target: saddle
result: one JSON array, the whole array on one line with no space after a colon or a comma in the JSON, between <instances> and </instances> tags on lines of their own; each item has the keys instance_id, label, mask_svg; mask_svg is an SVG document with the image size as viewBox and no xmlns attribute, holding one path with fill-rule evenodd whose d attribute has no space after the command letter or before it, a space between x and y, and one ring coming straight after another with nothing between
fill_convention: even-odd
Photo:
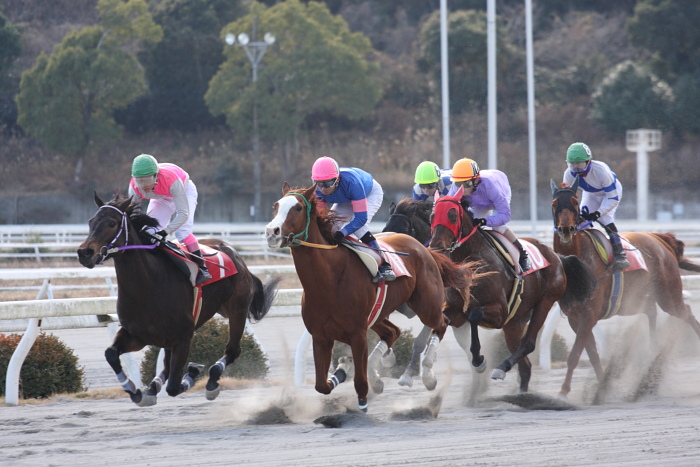
<instances>
[{"instance_id":1,"label":"saddle","mask_svg":"<svg viewBox=\"0 0 700 467\"><path fill-rule=\"evenodd\" d=\"M357 254L367 268L373 278L377 275L379 266L382 260L378 253L363 243L351 237L345 237L346 241L341 244ZM381 249L385 251L385 256L394 271L397 278L404 276L411 276L400 256L396 254L393 247L379 239L381 234L377 234L377 241Z\"/></svg>"},{"instance_id":2,"label":"saddle","mask_svg":"<svg viewBox=\"0 0 700 467\"><path fill-rule=\"evenodd\" d=\"M181 271L190 281L193 287L201 287L230 276L234 275L238 272L235 265L229 256L224 254L218 250L202 244L200 244L200 249L202 256L207 263L212 279L196 285L196 279L199 267L190 257L185 247L178 243L167 241L162 249L166 252L168 258L172 260L177 269Z\"/></svg>"},{"instance_id":3,"label":"saddle","mask_svg":"<svg viewBox=\"0 0 700 467\"><path fill-rule=\"evenodd\" d=\"M513 267L517 275L524 276L551 265L542 254L533 244L521 238L520 242L528 254L531 262L531 268L524 274L519 264L520 253L516 246L501 233L494 230L481 230L491 242L490 242L501 255L505 261Z\"/></svg>"},{"instance_id":4,"label":"saddle","mask_svg":"<svg viewBox=\"0 0 700 467\"><path fill-rule=\"evenodd\" d=\"M581 231L590 237L601 260L608 266L612 264L613 258L613 254L611 242L604 232L598 229L590 228L586 228ZM640 269L647 270L646 263L641 251L635 247L624 237L620 234L620 238L628 260L630 264L630 267L621 272L627 272Z\"/></svg>"}]
</instances>

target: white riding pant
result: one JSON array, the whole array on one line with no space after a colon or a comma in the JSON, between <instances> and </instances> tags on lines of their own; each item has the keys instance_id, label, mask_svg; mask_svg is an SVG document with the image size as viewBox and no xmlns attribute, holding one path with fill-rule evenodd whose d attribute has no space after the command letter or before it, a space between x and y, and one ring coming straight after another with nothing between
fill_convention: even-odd
<instances>
[{"instance_id":1,"label":"white riding pant","mask_svg":"<svg viewBox=\"0 0 700 467\"><path fill-rule=\"evenodd\" d=\"M187 219L174 233L179 242L183 243L184 240L192 234L195 211L198 203L198 193L195 184L189 179L185 187L187 197L189 206L189 214ZM169 223L171 218L176 211L175 203L172 198L158 198L149 200L147 211L148 215L158 220L161 230Z\"/></svg>"}]
</instances>

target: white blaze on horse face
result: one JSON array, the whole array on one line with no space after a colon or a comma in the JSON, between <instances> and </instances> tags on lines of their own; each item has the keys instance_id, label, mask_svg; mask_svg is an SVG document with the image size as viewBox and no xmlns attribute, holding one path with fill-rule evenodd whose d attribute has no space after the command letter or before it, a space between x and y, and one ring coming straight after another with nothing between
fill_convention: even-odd
<instances>
[{"instance_id":1,"label":"white blaze on horse face","mask_svg":"<svg viewBox=\"0 0 700 467\"><path fill-rule=\"evenodd\" d=\"M283 225L287 218L289 212L297 203L297 198L294 196L285 196L277 202L278 207L277 214L271 222L267 224L266 229L267 243L270 248L280 247L286 234L283 231Z\"/></svg>"}]
</instances>

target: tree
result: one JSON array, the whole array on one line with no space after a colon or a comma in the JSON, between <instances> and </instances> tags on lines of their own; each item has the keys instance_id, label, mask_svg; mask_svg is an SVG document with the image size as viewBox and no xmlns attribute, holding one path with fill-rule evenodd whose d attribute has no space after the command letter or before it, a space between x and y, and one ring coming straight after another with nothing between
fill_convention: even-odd
<instances>
[{"instance_id":1,"label":"tree","mask_svg":"<svg viewBox=\"0 0 700 467\"><path fill-rule=\"evenodd\" d=\"M239 0L165 0L153 5L153 16L156 23L163 27L164 35L163 40L139 53L139 60L144 66L149 87L148 94L137 100L118 118L131 130L175 129L185 131L195 131L221 124L221 119L214 119L203 100L210 81L223 61L219 33L224 26L244 14Z\"/></svg>"},{"instance_id":2,"label":"tree","mask_svg":"<svg viewBox=\"0 0 700 467\"><path fill-rule=\"evenodd\" d=\"M13 125L16 118L16 110L11 97L16 93L15 89L17 85L16 79L11 79L8 73L9 68L21 52L20 33L17 27L13 24L8 22L0 10L0 124L7 125Z\"/></svg>"},{"instance_id":3,"label":"tree","mask_svg":"<svg viewBox=\"0 0 700 467\"><path fill-rule=\"evenodd\" d=\"M228 33L251 31L254 16L258 19L258 31L273 31L277 38L275 44L269 48L258 70L257 87L251 81L251 63L241 47L225 47L226 60L211 81L204 99L213 115L223 115L239 137L248 139L252 132L253 103L257 104L261 140L274 141L287 148L295 141L306 119L315 114L327 113L357 119L369 115L380 98L381 90L377 75L377 66L366 59L372 50L368 39L358 33L351 33L345 21L337 16L333 16L325 5L315 2L303 4L296 0L289 0L269 8L260 3L253 3L248 16L226 26L222 31L222 39ZM291 173L296 164L290 150L283 154L284 167Z\"/></svg>"},{"instance_id":4,"label":"tree","mask_svg":"<svg viewBox=\"0 0 700 467\"><path fill-rule=\"evenodd\" d=\"M700 21L700 9L696 0L639 0L636 6L634 16L628 21L627 28L631 43L636 46L644 48L654 53L657 64L654 70L665 78L667 73L670 78L686 73L691 73L700 68L700 30L697 26Z\"/></svg>"},{"instance_id":5,"label":"tree","mask_svg":"<svg viewBox=\"0 0 700 467\"><path fill-rule=\"evenodd\" d=\"M451 113L457 114L472 108L482 109L486 106L487 88L487 34L486 15L483 11L467 10L448 14L448 41L450 108ZM503 106L520 99L526 95L524 84L525 65L520 54L505 40L505 34L497 28L497 79L499 106ZM419 65L422 70L431 74L435 83L441 82L440 36L439 12L435 12L426 22L420 34L420 46Z\"/></svg>"},{"instance_id":6,"label":"tree","mask_svg":"<svg viewBox=\"0 0 700 467\"><path fill-rule=\"evenodd\" d=\"M118 137L120 128L113 119L114 111L123 107L147 91L143 71L133 52L144 42L158 42L162 36L162 29L155 24L147 10L146 0L100 0L98 4L100 24L69 32L49 56L41 54L32 68L22 74L19 94L16 99L18 110L18 122L25 131L53 151L76 159L75 181L79 182L84 158L101 143Z\"/></svg>"},{"instance_id":7,"label":"tree","mask_svg":"<svg viewBox=\"0 0 700 467\"><path fill-rule=\"evenodd\" d=\"M603 80L592 97L593 109L593 119L608 130L615 133L624 133L627 129L646 128L658 128L665 129L671 126L669 114L670 108L673 102L673 93L670 87L651 73L632 61L626 61L613 68Z\"/></svg>"}]
</instances>

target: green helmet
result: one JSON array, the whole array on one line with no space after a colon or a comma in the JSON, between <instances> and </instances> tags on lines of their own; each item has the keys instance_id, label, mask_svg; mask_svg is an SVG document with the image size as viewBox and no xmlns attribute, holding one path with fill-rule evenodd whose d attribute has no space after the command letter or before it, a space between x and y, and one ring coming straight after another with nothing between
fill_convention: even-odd
<instances>
[{"instance_id":1,"label":"green helmet","mask_svg":"<svg viewBox=\"0 0 700 467\"><path fill-rule=\"evenodd\" d=\"M132 170L132 177L141 177L145 176L154 175L158 172L158 165L157 161L153 156L146 154L141 154L133 159Z\"/></svg>"},{"instance_id":2,"label":"green helmet","mask_svg":"<svg viewBox=\"0 0 700 467\"><path fill-rule=\"evenodd\" d=\"M425 184L436 183L440 178L441 171L438 165L432 162L428 161L424 161L417 167L415 175L415 183L421 184Z\"/></svg>"},{"instance_id":3,"label":"green helmet","mask_svg":"<svg viewBox=\"0 0 700 467\"><path fill-rule=\"evenodd\" d=\"M583 162L588 161L592 159L592 155L591 151L587 145L580 142L578 142L573 144L568 148L566 158L566 162Z\"/></svg>"}]
</instances>

